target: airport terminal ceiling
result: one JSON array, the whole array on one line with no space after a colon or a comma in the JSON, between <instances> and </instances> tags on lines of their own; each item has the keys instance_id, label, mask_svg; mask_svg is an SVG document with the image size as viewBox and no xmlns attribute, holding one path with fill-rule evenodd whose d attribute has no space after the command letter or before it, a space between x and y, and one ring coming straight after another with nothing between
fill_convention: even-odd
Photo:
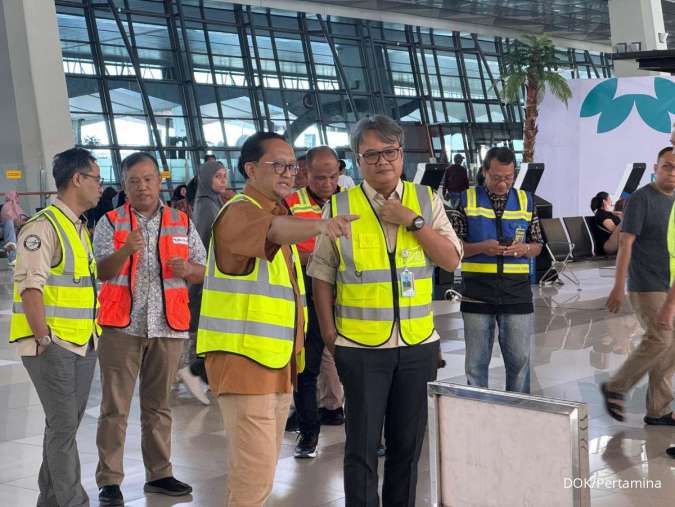
<instances>
[{"instance_id":1,"label":"airport terminal ceiling","mask_svg":"<svg viewBox=\"0 0 675 507\"><path fill-rule=\"evenodd\" d=\"M535 33L546 33L555 37L601 44L610 44L610 28L608 0L322 0L318 3L361 9L366 9L447 20L504 29ZM661 0L666 31L675 34L675 0ZM675 38L671 37L668 46L675 49Z\"/></svg>"},{"instance_id":2,"label":"airport terminal ceiling","mask_svg":"<svg viewBox=\"0 0 675 507\"><path fill-rule=\"evenodd\" d=\"M240 143L256 130L272 130L287 135L299 153L317 144L330 144L347 160L349 170L358 177L348 145L348 131L358 119L369 114L384 113L411 127L422 124L430 127L435 156L462 153L473 168L480 163L482 152L495 143L505 143L520 151L522 127L522 106L504 105L500 99L503 53L511 42L508 38L495 37L488 26L484 32L472 33L370 20L364 16L320 16L309 11L285 10L211 0L114 0L115 13L106 2L84 2L80 0L55 0L75 143L94 150L107 181L116 181L121 159L138 148L161 154L175 184L189 179L206 152L212 152L230 168L231 182L242 184L236 168ZM567 78L599 78L612 76L611 56L600 52L558 46L559 72ZM410 163L429 158L428 148L405 156ZM363 1L344 4L377 4ZM283 6L283 0L269 5ZM123 26L127 41L118 27Z\"/></svg>"}]
</instances>

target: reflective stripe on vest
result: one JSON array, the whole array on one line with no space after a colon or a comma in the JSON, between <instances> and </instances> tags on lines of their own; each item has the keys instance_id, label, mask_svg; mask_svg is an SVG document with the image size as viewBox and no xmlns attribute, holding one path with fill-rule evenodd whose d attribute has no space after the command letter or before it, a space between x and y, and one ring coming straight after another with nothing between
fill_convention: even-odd
<instances>
[{"instance_id":1,"label":"reflective stripe on vest","mask_svg":"<svg viewBox=\"0 0 675 507\"><path fill-rule=\"evenodd\" d=\"M188 303L189 298L186 280L174 275L167 262L174 257L189 258L189 219L185 213L165 205L161 211L161 220L157 242L165 319L169 327L176 331L185 331L189 329L190 315ZM117 275L103 284L99 297L101 308L99 316L99 324L111 327L124 328L129 326L132 309L133 293L136 284L137 266L141 254L137 251L131 258L127 259ZM105 214L113 228L113 241L115 250L120 250L131 231L137 229L137 220L128 203Z\"/></svg>"},{"instance_id":2,"label":"reflective stripe on vest","mask_svg":"<svg viewBox=\"0 0 675 507\"><path fill-rule=\"evenodd\" d=\"M295 343L297 307L290 273L282 252L278 251L271 262L256 258L251 272L243 275L228 275L219 270L215 259L214 241L210 241L208 253L207 270L203 289L197 339L197 355L215 351L222 351L244 356L268 368L277 369L285 367L291 359ZM254 199L244 194L237 194L221 208L218 217L233 203L245 200L261 207ZM302 299L302 308L306 330L308 316L305 301L305 289L303 276L296 276ZM291 246L296 273L300 275L301 269L297 248ZM304 348L296 358L299 371L304 368Z\"/></svg>"},{"instance_id":3,"label":"reflective stripe on vest","mask_svg":"<svg viewBox=\"0 0 675 507\"><path fill-rule=\"evenodd\" d=\"M675 205L671 207L667 231L667 240L669 255L669 260L670 282L671 286L675 279Z\"/></svg>"},{"instance_id":4,"label":"reflective stripe on vest","mask_svg":"<svg viewBox=\"0 0 675 507\"><path fill-rule=\"evenodd\" d=\"M481 186L468 188L462 195L462 202L467 220L467 242L476 243L490 239L495 240L503 239L512 241L516 239L517 230L521 229L524 236L529 227L533 216L533 202L526 192L521 190L510 189L503 213L498 219L486 190ZM490 256L483 254L478 254L463 261L461 265L462 273L529 275L530 258L525 257L518 257Z\"/></svg>"},{"instance_id":5,"label":"reflective stripe on vest","mask_svg":"<svg viewBox=\"0 0 675 507\"><path fill-rule=\"evenodd\" d=\"M289 196L285 200L287 205L293 216L310 219L320 219L322 215L322 208L311 198L305 186ZM316 241L316 237L310 237L304 241L296 244L298 250L311 253L314 249Z\"/></svg>"},{"instance_id":6,"label":"reflective stripe on vest","mask_svg":"<svg viewBox=\"0 0 675 507\"><path fill-rule=\"evenodd\" d=\"M31 220L44 216L54 228L59 242L62 254L60 263L51 269L42 291L46 322L54 335L65 341L80 345L86 344L94 332L101 333L95 321L97 308L96 289L96 265L93 255L93 250L88 233L85 234L85 245L72 221L56 206L51 205L36 215ZM10 342L33 336L33 332L25 314L23 302L15 284L13 298L13 311L10 328Z\"/></svg>"},{"instance_id":7,"label":"reflective stripe on vest","mask_svg":"<svg viewBox=\"0 0 675 507\"><path fill-rule=\"evenodd\" d=\"M396 247L393 253L388 252L384 231L361 185L333 196L331 200L332 216L352 214L359 215L359 219L351 223L351 239L340 238L337 243L340 259L337 276L335 318L337 330L340 335L361 345L373 347L381 346L390 339L394 323L398 322L402 338L409 346L421 343L430 337L434 330L432 306L433 266L413 233L399 225L397 232ZM432 223L432 196L429 187L403 182L402 204L425 218L427 225ZM400 284L401 275L406 269L414 275L415 294L411 297L403 296Z\"/></svg>"}]
</instances>

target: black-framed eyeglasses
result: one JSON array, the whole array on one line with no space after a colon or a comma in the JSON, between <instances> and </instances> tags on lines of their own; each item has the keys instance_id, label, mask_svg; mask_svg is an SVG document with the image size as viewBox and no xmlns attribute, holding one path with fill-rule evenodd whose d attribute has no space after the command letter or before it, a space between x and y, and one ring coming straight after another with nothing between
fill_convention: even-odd
<instances>
[{"instance_id":1,"label":"black-framed eyeglasses","mask_svg":"<svg viewBox=\"0 0 675 507\"><path fill-rule=\"evenodd\" d=\"M88 178L94 179L98 185L102 185L103 181L103 179L100 175L98 176L91 175L83 172L79 172L80 175L85 177Z\"/></svg>"},{"instance_id":2,"label":"black-framed eyeglasses","mask_svg":"<svg viewBox=\"0 0 675 507\"><path fill-rule=\"evenodd\" d=\"M380 151L370 150L364 153L360 153L359 156L361 158L368 164L375 164L379 163L381 156L386 162L391 162L395 161L399 158L401 150L400 146L396 148L388 148Z\"/></svg>"},{"instance_id":3,"label":"black-framed eyeglasses","mask_svg":"<svg viewBox=\"0 0 675 507\"><path fill-rule=\"evenodd\" d=\"M286 163L278 161L267 161L263 163L271 166L274 172L278 175L283 175L287 170L291 176L295 176L299 170L299 166L297 162L290 163Z\"/></svg>"}]
</instances>

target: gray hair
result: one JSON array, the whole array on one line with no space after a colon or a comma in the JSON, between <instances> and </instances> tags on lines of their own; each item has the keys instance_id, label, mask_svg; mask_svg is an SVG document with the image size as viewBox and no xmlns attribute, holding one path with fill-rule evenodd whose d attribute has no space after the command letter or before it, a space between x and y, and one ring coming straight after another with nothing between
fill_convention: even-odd
<instances>
[{"instance_id":1,"label":"gray hair","mask_svg":"<svg viewBox=\"0 0 675 507\"><path fill-rule=\"evenodd\" d=\"M374 116L363 118L355 125L351 133L350 140L350 145L355 156L358 156L360 144L366 131L373 131L382 141L392 143L397 143L402 146L404 142L404 132L397 122L385 115L374 115Z\"/></svg>"},{"instance_id":2,"label":"gray hair","mask_svg":"<svg viewBox=\"0 0 675 507\"><path fill-rule=\"evenodd\" d=\"M329 154L333 156L339 164L339 159L338 155L334 149L329 146L324 145L320 146L314 147L306 152L305 159L310 167L313 161L313 160L317 155L322 154Z\"/></svg>"}]
</instances>

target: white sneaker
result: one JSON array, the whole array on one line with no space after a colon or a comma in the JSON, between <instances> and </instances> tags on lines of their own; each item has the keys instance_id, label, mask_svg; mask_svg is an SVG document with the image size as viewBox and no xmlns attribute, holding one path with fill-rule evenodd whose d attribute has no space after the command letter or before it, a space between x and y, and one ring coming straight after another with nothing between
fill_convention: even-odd
<instances>
[{"instance_id":1,"label":"white sneaker","mask_svg":"<svg viewBox=\"0 0 675 507\"><path fill-rule=\"evenodd\" d=\"M13 242L7 242L4 246L4 250L7 251L15 251L16 249L16 244Z\"/></svg>"},{"instance_id":2,"label":"white sneaker","mask_svg":"<svg viewBox=\"0 0 675 507\"><path fill-rule=\"evenodd\" d=\"M210 401L209 399L203 390L202 382L199 376L193 375L190 371L188 365L178 371L178 375L193 396L203 404L206 405L210 405Z\"/></svg>"},{"instance_id":3,"label":"white sneaker","mask_svg":"<svg viewBox=\"0 0 675 507\"><path fill-rule=\"evenodd\" d=\"M10 267L14 267L16 264L16 259L15 259L11 261L8 261L9 268Z\"/></svg>"}]
</instances>

